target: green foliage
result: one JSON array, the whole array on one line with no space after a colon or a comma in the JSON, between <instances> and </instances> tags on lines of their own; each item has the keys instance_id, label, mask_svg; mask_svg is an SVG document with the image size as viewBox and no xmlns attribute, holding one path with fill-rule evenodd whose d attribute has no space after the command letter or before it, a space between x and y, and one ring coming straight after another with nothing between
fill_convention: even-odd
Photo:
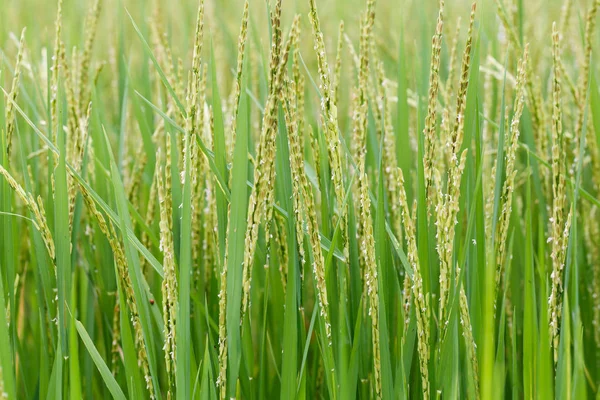
<instances>
[{"instance_id":1,"label":"green foliage","mask_svg":"<svg viewBox=\"0 0 600 400\"><path fill-rule=\"evenodd\" d=\"M314 0L59 1L23 0L0 5L0 298L0 399L124 398L232 399L506 398L565 399L600 398L600 94L596 52L598 0L483 0L473 7L466 1Z\"/></svg>"}]
</instances>

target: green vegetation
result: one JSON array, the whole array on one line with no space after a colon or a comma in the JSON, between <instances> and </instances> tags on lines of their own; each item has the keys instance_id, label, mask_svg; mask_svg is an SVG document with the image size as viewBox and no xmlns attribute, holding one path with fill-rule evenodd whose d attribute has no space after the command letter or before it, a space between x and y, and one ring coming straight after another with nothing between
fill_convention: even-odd
<instances>
[{"instance_id":1,"label":"green vegetation","mask_svg":"<svg viewBox=\"0 0 600 400\"><path fill-rule=\"evenodd\" d=\"M247 0L153 1L132 0L19 0L0 4L0 322L0 398L13 399L232 399L350 399L354 398L493 399L600 399L600 103L597 17L600 0L484 0L472 5L465 0Z\"/></svg>"}]
</instances>

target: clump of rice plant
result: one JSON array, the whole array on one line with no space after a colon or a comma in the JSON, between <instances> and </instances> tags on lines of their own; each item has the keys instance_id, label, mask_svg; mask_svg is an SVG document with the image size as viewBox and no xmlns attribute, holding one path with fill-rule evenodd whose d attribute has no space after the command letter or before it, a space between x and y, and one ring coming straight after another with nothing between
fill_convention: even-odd
<instances>
[{"instance_id":1,"label":"clump of rice plant","mask_svg":"<svg viewBox=\"0 0 600 400\"><path fill-rule=\"evenodd\" d=\"M598 398L600 391L600 108L597 17L600 1L550 0L477 2L362 0L303 1L203 0L135 2L22 0L3 9L1 25L0 111L0 398L305 399Z\"/></svg>"}]
</instances>

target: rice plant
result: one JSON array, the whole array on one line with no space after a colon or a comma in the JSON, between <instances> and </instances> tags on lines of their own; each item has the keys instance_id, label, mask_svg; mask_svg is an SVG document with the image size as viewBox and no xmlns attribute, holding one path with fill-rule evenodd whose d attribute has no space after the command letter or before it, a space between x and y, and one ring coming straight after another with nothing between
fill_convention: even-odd
<instances>
[{"instance_id":1,"label":"rice plant","mask_svg":"<svg viewBox=\"0 0 600 400\"><path fill-rule=\"evenodd\" d=\"M597 22L600 0L250 0L21 0L0 5L0 308L0 399L9 399L447 399L600 399L600 70L595 62L599 48Z\"/></svg>"}]
</instances>

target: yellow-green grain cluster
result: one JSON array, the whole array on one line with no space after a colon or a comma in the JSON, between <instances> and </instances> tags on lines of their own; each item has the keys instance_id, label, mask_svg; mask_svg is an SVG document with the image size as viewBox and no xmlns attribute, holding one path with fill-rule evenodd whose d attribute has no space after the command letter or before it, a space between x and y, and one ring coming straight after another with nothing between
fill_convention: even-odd
<instances>
[{"instance_id":1,"label":"yellow-green grain cluster","mask_svg":"<svg viewBox=\"0 0 600 400\"><path fill-rule=\"evenodd\" d=\"M561 303L563 291L563 274L571 220L571 212L566 215L568 208L566 201L566 160L565 137L562 119L561 78L558 66L560 58L560 53L559 49L560 39L559 33L554 28L552 37L554 66L552 88L553 98L552 121L552 207L548 241L552 249L550 258L552 270L550 275L551 283L550 295L548 301L548 307L550 335L554 352L555 365L558 360L559 333L561 317Z\"/></svg>"}]
</instances>

